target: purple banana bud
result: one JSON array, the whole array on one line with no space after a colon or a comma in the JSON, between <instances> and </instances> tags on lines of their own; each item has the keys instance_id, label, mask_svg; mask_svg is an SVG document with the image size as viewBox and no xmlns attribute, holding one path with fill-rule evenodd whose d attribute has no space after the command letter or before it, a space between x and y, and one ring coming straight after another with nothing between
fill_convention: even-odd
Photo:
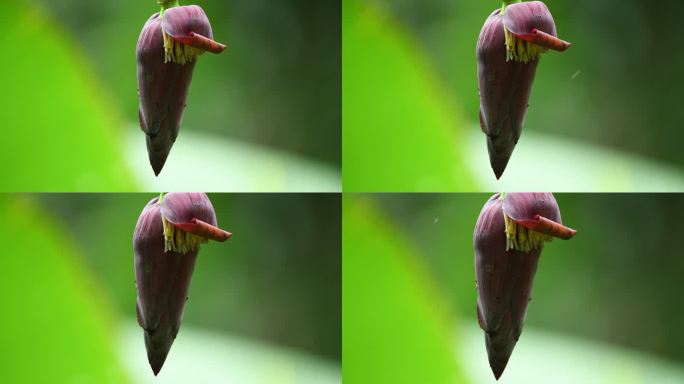
<instances>
[{"instance_id":1,"label":"purple banana bud","mask_svg":"<svg viewBox=\"0 0 684 384\"><path fill-rule=\"evenodd\" d=\"M210 240L225 241L233 235L217 227L215 212L205 193L170 193L161 198L154 198L144 208L139 218L135 229L133 243L137 293L137 303L136 307L138 323L144 330L144 337L149 363L155 375L161 370L179 329L192 275L200 244Z\"/></svg>"},{"instance_id":2,"label":"purple banana bud","mask_svg":"<svg viewBox=\"0 0 684 384\"><path fill-rule=\"evenodd\" d=\"M521 134L533 82L540 56L549 49L565 51L571 44L557 38L555 24L552 16L545 4L538 1L511 4L493 12L486 21L482 29L477 43L478 79L480 99L480 125L487 138L490 163L497 179L502 175Z\"/></svg>"},{"instance_id":3,"label":"purple banana bud","mask_svg":"<svg viewBox=\"0 0 684 384\"><path fill-rule=\"evenodd\" d=\"M475 228L474 238L476 282L478 295L477 304L477 314L479 325L484 331L490 366L497 381L505 368L522 330L523 325L539 257L543 248L543 243L555 237L568 240L575 235L576 231L562 225L560 212L554 196L550 193L504 193L492 196L482 209Z\"/></svg>"},{"instance_id":4,"label":"purple banana bud","mask_svg":"<svg viewBox=\"0 0 684 384\"><path fill-rule=\"evenodd\" d=\"M160 173L179 132L188 93L197 56L207 51L220 54L226 46L214 41L211 26L205 13L198 5L172 7L152 16L144 26L137 44L138 88L140 105L139 112L140 125L146 136L149 160L156 176Z\"/></svg>"}]
</instances>

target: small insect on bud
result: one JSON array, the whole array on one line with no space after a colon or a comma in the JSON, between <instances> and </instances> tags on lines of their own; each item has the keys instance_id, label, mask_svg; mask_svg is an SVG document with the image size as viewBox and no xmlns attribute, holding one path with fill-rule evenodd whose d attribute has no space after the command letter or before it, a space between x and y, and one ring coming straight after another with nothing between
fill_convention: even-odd
<instances>
[{"instance_id":1,"label":"small insect on bud","mask_svg":"<svg viewBox=\"0 0 684 384\"><path fill-rule=\"evenodd\" d=\"M475 265L477 293L477 315L479 324L485 333L485 340L490 366L497 381L503 372L521 333L539 259L544 243L554 238L569 239L575 235L576 231L562 225L560 213L556 200L551 193L501 193L493 196L487 201L480 214L474 232Z\"/></svg>"},{"instance_id":2,"label":"small insect on bud","mask_svg":"<svg viewBox=\"0 0 684 384\"><path fill-rule=\"evenodd\" d=\"M557 38L556 28L552 15L544 3L539 1L532 1L507 5L494 11L486 21L482 29L477 43L478 79L480 102L480 125L487 138L490 163L497 179L501 178L521 134L533 82L541 54L551 49L564 52L571 44Z\"/></svg>"},{"instance_id":3,"label":"small insect on bud","mask_svg":"<svg viewBox=\"0 0 684 384\"><path fill-rule=\"evenodd\" d=\"M134 262L137 291L137 317L139 325L144 329L145 343L149 363L155 375L161 370L179 329L200 244L213 240L221 242L225 241L233 235L217 227L215 212L205 193L170 193L162 197L152 199L144 208L135 227L133 243L134 249Z\"/></svg>"},{"instance_id":4,"label":"small insect on bud","mask_svg":"<svg viewBox=\"0 0 684 384\"><path fill-rule=\"evenodd\" d=\"M156 175L160 174L178 134L197 57L206 51L217 53L222 52L226 46L214 41L211 26L205 13L198 5L180 6L169 5L170 1L162 2L162 12L153 15L144 26L138 41L136 52L138 68L139 115L140 125L146 136L149 161Z\"/></svg>"}]
</instances>

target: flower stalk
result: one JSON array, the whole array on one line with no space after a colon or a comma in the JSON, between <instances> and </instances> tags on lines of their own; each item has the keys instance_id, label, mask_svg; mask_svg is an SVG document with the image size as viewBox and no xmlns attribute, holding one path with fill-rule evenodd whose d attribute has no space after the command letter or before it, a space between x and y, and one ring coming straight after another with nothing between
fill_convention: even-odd
<instances>
[{"instance_id":1,"label":"flower stalk","mask_svg":"<svg viewBox=\"0 0 684 384\"><path fill-rule=\"evenodd\" d=\"M179 0L158 0L157 2L161 7L161 11L160 11L163 17L163 12L168 9L173 7L177 7L181 5L180 4Z\"/></svg>"},{"instance_id":2,"label":"flower stalk","mask_svg":"<svg viewBox=\"0 0 684 384\"><path fill-rule=\"evenodd\" d=\"M501 14L504 14L505 12L505 8L509 5L511 4L520 2L522 0L504 0L502 1Z\"/></svg>"}]
</instances>

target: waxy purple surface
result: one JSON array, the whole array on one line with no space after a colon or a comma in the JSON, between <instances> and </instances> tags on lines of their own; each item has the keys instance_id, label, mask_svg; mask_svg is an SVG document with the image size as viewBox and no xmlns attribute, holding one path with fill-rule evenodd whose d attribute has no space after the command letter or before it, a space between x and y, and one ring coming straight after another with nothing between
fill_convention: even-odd
<instances>
[{"instance_id":1,"label":"waxy purple surface","mask_svg":"<svg viewBox=\"0 0 684 384\"><path fill-rule=\"evenodd\" d=\"M138 72L139 114L141 129L145 132L149 159L151 165L156 175L160 173L166 161L179 132L182 120L189 88L192 78L195 62L194 60L183 65L169 62L165 63L162 28L159 14L155 14L146 23L139 38L136 50Z\"/></svg>"},{"instance_id":2,"label":"waxy purple surface","mask_svg":"<svg viewBox=\"0 0 684 384\"><path fill-rule=\"evenodd\" d=\"M171 223L176 224L191 223L193 219L198 219L214 226L217 225L216 215L212 204L208 197L205 193L199 192L186 193L184 192L171 192L163 196L161 207L161 214Z\"/></svg>"},{"instance_id":3,"label":"waxy purple surface","mask_svg":"<svg viewBox=\"0 0 684 384\"><path fill-rule=\"evenodd\" d=\"M164 239L160 205L157 197L148 203L139 217L134 234L134 262L137 292L137 308L138 320L145 333L145 342L149 362L155 375L160 371L179 330L197 255L197 250L184 254L177 253L172 251L164 252Z\"/></svg>"},{"instance_id":4,"label":"waxy purple surface","mask_svg":"<svg viewBox=\"0 0 684 384\"><path fill-rule=\"evenodd\" d=\"M496 378L500 377L521 334L540 256L543 248L539 247L528 252L524 252L512 249L506 251L507 243L504 213L516 222L539 223L540 216L547 219L545 229L553 229L547 234L554 236L571 237L577 232L562 225L560 211L552 193L506 193L505 198L501 200L501 194L495 194L486 202L478 218L473 235L477 292L477 315L480 326L485 332L485 340L490 366Z\"/></svg>"},{"instance_id":5,"label":"waxy purple surface","mask_svg":"<svg viewBox=\"0 0 684 384\"><path fill-rule=\"evenodd\" d=\"M562 223L560 211L555 198L552 193L543 193L534 192L530 193L506 193L503 203L503 209L509 217L516 221L531 220L535 220L537 215L542 216L558 223Z\"/></svg>"},{"instance_id":6,"label":"waxy purple surface","mask_svg":"<svg viewBox=\"0 0 684 384\"><path fill-rule=\"evenodd\" d=\"M555 23L551 14L547 7L543 2L537 1L530 1L528 2L514 3L507 6L503 18L503 23L508 30L512 33L519 36L532 35L534 29L539 30L555 37L557 34Z\"/></svg>"},{"instance_id":7,"label":"waxy purple surface","mask_svg":"<svg viewBox=\"0 0 684 384\"><path fill-rule=\"evenodd\" d=\"M180 41L184 38L189 38L191 31L213 40L213 32L209 20L202 8L195 5L189 5L170 8L164 12L164 16L162 22L162 28L167 34Z\"/></svg>"},{"instance_id":8,"label":"waxy purple surface","mask_svg":"<svg viewBox=\"0 0 684 384\"><path fill-rule=\"evenodd\" d=\"M501 178L521 134L538 60L533 60L527 63L512 61L506 61L505 37L500 9L496 9L489 17L482 28L476 47L478 75L478 85L480 100L480 123L482 131L487 135L487 143L491 166L497 178Z\"/></svg>"}]
</instances>

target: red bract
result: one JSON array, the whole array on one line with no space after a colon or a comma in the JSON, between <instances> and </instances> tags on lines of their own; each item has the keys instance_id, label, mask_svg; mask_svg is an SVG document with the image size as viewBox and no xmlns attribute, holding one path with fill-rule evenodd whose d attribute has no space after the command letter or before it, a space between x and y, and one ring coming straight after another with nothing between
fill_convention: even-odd
<instances>
[{"instance_id":1,"label":"red bract","mask_svg":"<svg viewBox=\"0 0 684 384\"><path fill-rule=\"evenodd\" d=\"M146 134L149 161L156 175L160 173L179 132L191 80L197 56L207 51L219 53L225 49L225 45L213 41L212 29L206 14L198 5L173 7L152 16L144 26L138 41L136 52L138 68L138 88L140 105L139 116L141 128Z\"/></svg>"},{"instance_id":2,"label":"red bract","mask_svg":"<svg viewBox=\"0 0 684 384\"><path fill-rule=\"evenodd\" d=\"M232 235L216 226L216 219L213 207L207 196L202 193L169 193L161 199L155 198L146 205L139 218L134 233L134 261L137 291L137 316L139 325L144 329L145 344L150 365L155 375L161 370L179 329L200 244L210 240L225 241Z\"/></svg>"},{"instance_id":3,"label":"red bract","mask_svg":"<svg viewBox=\"0 0 684 384\"><path fill-rule=\"evenodd\" d=\"M191 47L198 51L194 52L195 56L207 51L214 53L220 53L227 47L213 40L213 35L209 20L201 7L193 5L170 8L170 9L164 12L162 19L162 28L165 34L165 47L167 52L166 61L182 62L182 57L177 55L178 51L190 50Z\"/></svg>"},{"instance_id":4,"label":"red bract","mask_svg":"<svg viewBox=\"0 0 684 384\"><path fill-rule=\"evenodd\" d=\"M530 93L540 56L549 49L560 51L567 49L570 44L557 38L555 24L551 14L545 4L539 1L510 4L503 9L497 9L487 19L482 29L477 43L478 79L480 98L480 122L482 130L487 136L488 148L491 166L497 178L501 177L521 134L528 105Z\"/></svg>"},{"instance_id":5,"label":"red bract","mask_svg":"<svg viewBox=\"0 0 684 384\"><path fill-rule=\"evenodd\" d=\"M562 225L560 213L556 200L551 193L509 193L492 195L483 208L477 222L474 234L476 282L478 295L477 306L477 314L479 325L485 332L485 340L491 369L497 380L503 372L521 333L540 254L543 248L543 243L555 237L569 239L575 235L576 231Z\"/></svg>"}]
</instances>

